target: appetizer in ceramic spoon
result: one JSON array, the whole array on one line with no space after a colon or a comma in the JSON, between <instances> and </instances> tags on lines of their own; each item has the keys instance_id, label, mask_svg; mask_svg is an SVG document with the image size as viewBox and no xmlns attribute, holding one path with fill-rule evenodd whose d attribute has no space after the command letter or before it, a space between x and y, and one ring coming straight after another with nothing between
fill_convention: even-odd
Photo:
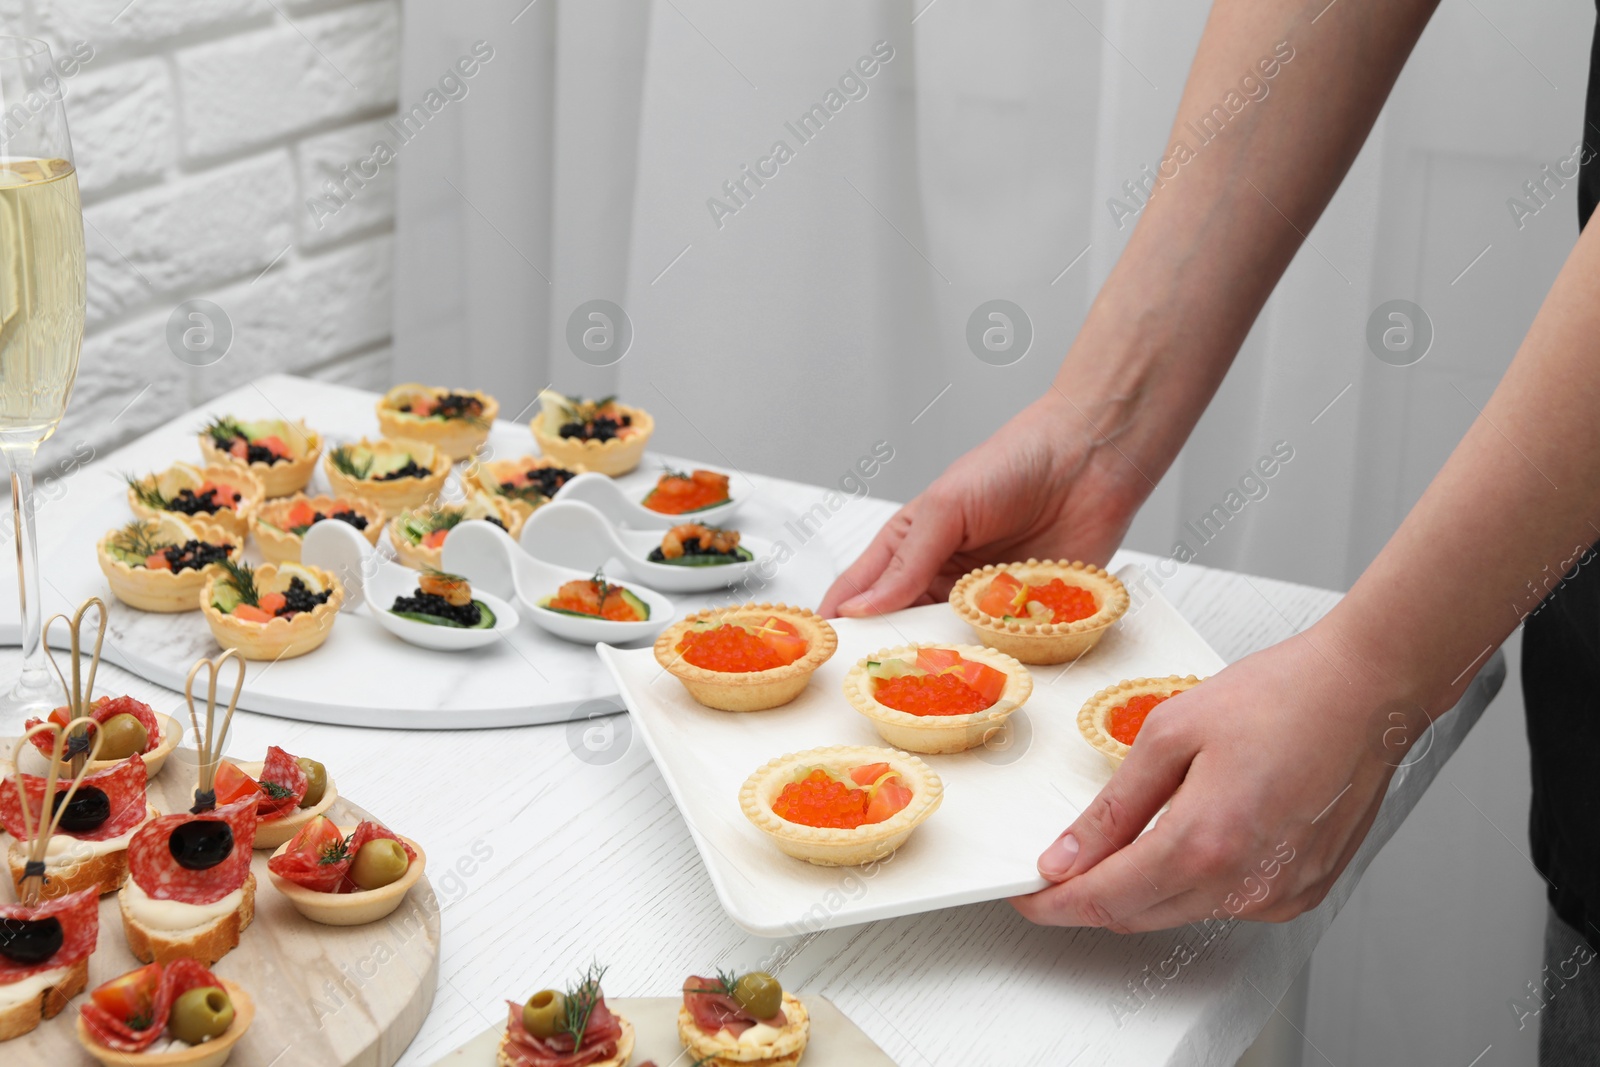
<instances>
[{"instance_id":1,"label":"appetizer in ceramic spoon","mask_svg":"<svg viewBox=\"0 0 1600 1067\"><path fill-rule=\"evenodd\" d=\"M669 529L663 536L660 545L653 549L646 558L650 562L680 566L703 567L752 561L754 556L748 549L741 546L739 531L697 523L686 523Z\"/></svg>"},{"instance_id":2,"label":"appetizer in ceramic spoon","mask_svg":"<svg viewBox=\"0 0 1600 1067\"><path fill-rule=\"evenodd\" d=\"M538 607L564 614L624 622L647 621L650 617L650 605L624 586L610 581L598 571L592 578L572 580L561 585L556 592L538 601Z\"/></svg>"},{"instance_id":3,"label":"appetizer in ceramic spoon","mask_svg":"<svg viewBox=\"0 0 1600 1067\"><path fill-rule=\"evenodd\" d=\"M246 421L223 415L215 419L202 430L199 439L202 461L208 466L239 466L247 469L259 479L268 498L282 497L301 491L309 481L322 447L322 437L304 423L278 419Z\"/></svg>"},{"instance_id":4,"label":"appetizer in ceramic spoon","mask_svg":"<svg viewBox=\"0 0 1600 1067\"><path fill-rule=\"evenodd\" d=\"M407 383L394 387L380 399L376 409L380 430L386 437L427 442L453 460L468 458L485 443L499 409L498 401L481 391L457 390Z\"/></svg>"},{"instance_id":5,"label":"appetizer in ceramic spoon","mask_svg":"<svg viewBox=\"0 0 1600 1067\"><path fill-rule=\"evenodd\" d=\"M642 506L652 511L669 515L684 515L707 510L728 503L730 499L730 479L728 475L709 470L697 469L691 472L676 471L669 468L663 471L656 485L641 501Z\"/></svg>"},{"instance_id":6,"label":"appetizer in ceramic spoon","mask_svg":"<svg viewBox=\"0 0 1600 1067\"><path fill-rule=\"evenodd\" d=\"M488 605L474 597L471 585L464 577L430 569L418 576L416 588L412 596L396 597L389 611L401 617L426 624L465 629L493 629L497 621L495 613Z\"/></svg>"},{"instance_id":7,"label":"appetizer in ceramic spoon","mask_svg":"<svg viewBox=\"0 0 1600 1067\"><path fill-rule=\"evenodd\" d=\"M620 404L612 397L590 400L566 396L547 389L539 395L541 409L530 423L533 433L543 455L569 469L594 471L614 477L632 471L641 460L654 427L653 418L641 409Z\"/></svg>"}]
</instances>

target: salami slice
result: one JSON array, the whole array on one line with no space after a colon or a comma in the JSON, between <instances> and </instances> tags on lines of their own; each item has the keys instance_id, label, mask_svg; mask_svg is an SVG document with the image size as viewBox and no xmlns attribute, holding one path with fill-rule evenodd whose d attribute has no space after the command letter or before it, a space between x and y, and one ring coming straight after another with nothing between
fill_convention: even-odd
<instances>
[{"instance_id":1,"label":"salami slice","mask_svg":"<svg viewBox=\"0 0 1600 1067\"><path fill-rule=\"evenodd\" d=\"M265 822L279 820L297 809L309 786L309 779L293 755L273 745L268 750L259 779L261 791L257 812L258 820Z\"/></svg>"},{"instance_id":2,"label":"salami slice","mask_svg":"<svg viewBox=\"0 0 1600 1067\"><path fill-rule=\"evenodd\" d=\"M103 841L121 836L144 820L148 813L146 795L147 772L142 756L135 755L110 767L84 776L77 795L82 798L86 789L96 789L106 795L109 809L109 817L94 830L75 832L61 827L57 835L85 841ZM0 826L18 840L24 839L23 814L17 793L15 777L0 782ZM22 779L29 798L29 811L37 822L41 813L48 816L52 810L45 803L46 777L23 774ZM70 784L58 782L57 795L65 794Z\"/></svg>"},{"instance_id":3,"label":"salami slice","mask_svg":"<svg viewBox=\"0 0 1600 1067\"><path fill-rule=\"evenodd\" d=\"M196 904L212 903L240 888L248 878L256 825L256 798L251 796L201 814L181 813L160 817L148 823L135 833L129 848L129 875L150 898ZM221 863L203 870L193 870L180 866L174 858L169 842L178 827L204 820L225 820L233 833L233 849Z\"/></svg>"},{"instance_id":4,"label":"salami slice","mask_svg":"<svg viewBox=\"0 0 1600 1067\"><path fill-rule=\"evenodd\" d=\"M150 706L130 696L114 697L103 696L92 702L87 710L88 716L98 723L102 723L119 714L131 714L142 724L147 734L146 755L159 746L162 736L156 714ZM30 736L31 743L47 758L53 753L53 740L48 733ZM25 721L24 730L30 730L48 720L35 718ZM57 708L56 712L64 712L66 708Z\"/></svg>"},{"instance_id":5,"label":"salami slice","mask_svg":"<svg viewBox=\"0 0 1600 1067\"><path fill-rule=\"evenodd\" d=\"M583 1067L615 1057L622 1030L616 1016L610 1012L602 995L595 1005L585 1029L581 1045L574 1051L570 1035L559 1034L552 1038L542 1039L529 1034L522 1024L523 1005L509 1001L508 1041L503 1049L515 1067Z\"/></svg>"},{"instance_id":6,"label":"salami slice","mask_svg":"<svg viewBox=\"0 0 1600 1067\"><path fill-rule=\"evenodd\" d=\"M99 892L96 886L31 906L16 904L0 904L0 920L41 920L53 918L60 922L64 940L61 948L44 962L32 965L23 965L0 955L0 985L6 985L49 970L71 966L87 958L96 947L98 936Z\"/></svg>"},{"instance_id":7,"label":"salami slice","mask_svg":"<svg viewBox=\"0 0 1600 1067\"><path fill-rule=\"evenodd\" d=\"M269 870L287 880L316 892L337 893L349 893L358 891L358 887L349 879L349 872L354 862L354 858L364 844L375 839L399 840L410 861L416 860L415 851L393 832L375 823L362 821L346 842L344 859L333 862L324 862L324 857L309 851L287 851L268 860Z\"/></svg>"},{"instance_id":8,"label":"salami slice","mask_svg":"<svg viewBox=\"0 0 1600 1067\"><path fill-rule=\"evenodd\" d=\"M134 1053L143 1051L160 1037L170 1018L172 1006L181 995L194 988L221 987L222 982L199 962L186 957L177 959L166 965L154 999L148 1026L136 1030L129 1026L129 1021L119 1019L91 999L80 1006L81 1015L91 1036L101 1045L119 1052Z\"/></svg>"}]
</instances>

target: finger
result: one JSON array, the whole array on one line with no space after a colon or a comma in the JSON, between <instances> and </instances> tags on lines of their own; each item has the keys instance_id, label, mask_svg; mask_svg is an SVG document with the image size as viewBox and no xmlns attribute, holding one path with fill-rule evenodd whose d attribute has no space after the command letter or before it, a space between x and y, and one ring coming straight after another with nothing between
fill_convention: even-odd
<instances>
[{"instance_id":1,"label":"finger","mask_svg":"<svg viewBox=\"0 0 1600 1067\"><path fill-rule=\"evenodd\" d=\"M1064 833L1039 856L1038 872L1051 881L1061 882L1092 869L1108 856L1132 843L1183 782L1194 754L1191 746L1149 729L1148 721L1137 743L1109 782Z\"/></svg>"},{"instance_id":2,"label":"finger","mask_svg":"<svg viewBox=\"0 0 1600 1067\"><path fill-rule=\"evenodd\" d=\"M1122 933L1133 932L1127 921L1187 890L1173 864L1175 844L1153 833L1110 855L1078 877L1011 901L1018 911L1033 922L1050 925L1099 927Z\"/></svg>"},{"instance_id":3,"label":"finger","mask_svg":"<svg viewBox=\"0 0 1600 1067\"><path fill-rule=\"evenodd\" d=\"M882 573L912 523L907 508L901 508L879 531L868 546L852 564L843 571L830 587L819 605L818 614L826 618L837 617L842 603L858 596L873 584Z\"/></svg>"},{"instance_id":4,"label":"finger","mask_svg":"<svg viewBox=\"0 0 1600 1067\"><path fill-rule=\"evenodd\" d=\"M918 500L919 505L903 539L882 571L869 588L839 605L840 614L847 616L859 616L889 612L909 606L927 592L934 577L960 545L964 534L964 522L957 508L938 505L924 496Z\"/></svg>"}]
</instances>

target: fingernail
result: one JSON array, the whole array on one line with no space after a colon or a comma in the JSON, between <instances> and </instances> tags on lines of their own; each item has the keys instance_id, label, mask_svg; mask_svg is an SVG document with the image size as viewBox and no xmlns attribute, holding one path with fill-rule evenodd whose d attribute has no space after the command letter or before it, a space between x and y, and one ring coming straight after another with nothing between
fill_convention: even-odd
<instances>
[{"instance_id":1,"label":"fingernail","mask_svg":"<svg viewBox=\"0 0 1600 1067\"><path fill-rule=\"evenodd\" d=\"M1074 835L1065 833L1046 849L1039 859L1038 868L1040 874L1049 879L1056 881L1063 879L1071 868L1079 851L1079 845Z\"/></svg>"},{"instance_id":2,"label":"fingernail","mask_svg":"<svg viewBox=\"0 0 1600 1067\"><path fill-rule=\"evenodd\" d=\"M851 598L843 602L838 606L837 610L840 615L848 616L864 614L870 611L871 605L867 596L863 594Z\"/></svg>"}]
</instances>

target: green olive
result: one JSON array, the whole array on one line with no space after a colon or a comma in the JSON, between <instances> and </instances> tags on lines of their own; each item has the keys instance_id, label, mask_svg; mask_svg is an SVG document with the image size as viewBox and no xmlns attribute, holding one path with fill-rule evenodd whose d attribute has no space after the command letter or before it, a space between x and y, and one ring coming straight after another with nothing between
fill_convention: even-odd
<instances>
[{"instance_id":1,"label":"green olive","mask_svg":"<svg viewBox=\"0 0 1600 1067\"><path fill-rule=\"evenodd\" d=\"M308 777L307 793L297 806L302 809L313 807L321 802L325 795L327 784L327 773L324 764L307 757L299 757L296 762Z\"/></svg>"},{"instance_id":2,"label":"green olive","mask_svg":"<svg viewBox=\"0 0 1600 1067\"><path fill-rule=\"evenodd\" d=\"M401 842L385 838L378 838L366 842L357 852L349 873L350 880L361 890L373 890L392 884L404 876L409 866L409 859Z\"/></svg>"},{"instance_id":3,"label":"green olive","mask_svg":"<svg viewBox=\"0 0 1600 1067\"><path fill-rule=\"evenodd\" d=\"M565 997L561 993L547 989L534 994L524 1005L522 1019L525 1030L534 1037L549 1038L561 1031L565 1015Z\"/></svg>"},{"instance_id":4,"label":"green olive","mask_svg":"<svg viewBox=\"0 0 1600 1067\"><path fill-rule=\"evenodd\" d=\"M171 1036L190 1045L198 1045L205 1041L219 1037L227 1031L234 1018L234 1008L226 992L221 988L213 986L193 988L179 996L173 1004L167 1026Z\"/></svg>"},{"instance_id":5,"label":"green olive","mask_svg":"<svg viewBox=\"0 0 1600 1067\"><path fill-rule=\"evenodd\" d=\"M735 983L734 997L743 1008L759 1019L767 1019L777 1015L782 1008L783 991L779 982L769 974L762 972L751 972L740 977Z\"/></svg>"},{"instance_id":6,"label":"green olive","mask_svg":"<svg viewBox=\"0 0 1600 1067\"><path fill-rule=\"evenodd\" d=\"M134 715L126 713L113 716L96 728L100 738L99 750L95 758L101 760L120 760L145 751L148 744L148 735L145 728Z\"/></svg>"}]
</instances>

